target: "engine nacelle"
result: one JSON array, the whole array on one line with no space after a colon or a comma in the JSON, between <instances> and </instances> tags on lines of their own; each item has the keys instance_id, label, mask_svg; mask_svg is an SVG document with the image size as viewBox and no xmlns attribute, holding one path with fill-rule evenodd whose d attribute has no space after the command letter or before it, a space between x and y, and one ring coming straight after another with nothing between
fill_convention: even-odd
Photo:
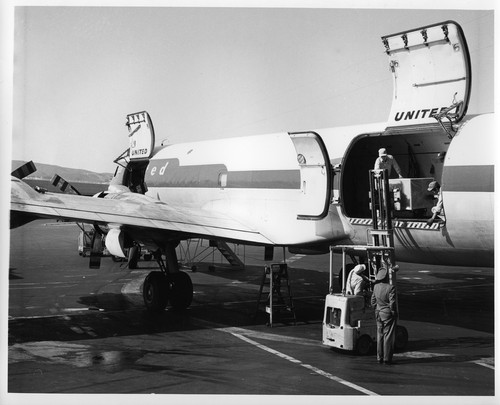
<instances>
[{"instance_id":1,"label":"engine nacelle","mask_svg":"<svg viewBox=\"0 0 500 405\"><path fill-rule=\"evenodd\" d=\"M121 229L116 228L112 228L107 232L105 243L108 250L112 255L120 257L125 258L127 257L125 253L125 236Z\"/></svg>"}]
</instances>

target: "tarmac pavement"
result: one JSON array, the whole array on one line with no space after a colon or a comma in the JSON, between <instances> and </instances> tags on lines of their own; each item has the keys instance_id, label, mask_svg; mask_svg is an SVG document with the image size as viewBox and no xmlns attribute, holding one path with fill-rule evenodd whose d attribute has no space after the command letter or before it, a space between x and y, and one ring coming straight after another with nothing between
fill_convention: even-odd
<instances>
[{"instance_id":1,"label":"tarmac pavement","mask_svg":"<svg viewBox=\"0 0 500 405\"><path fill-rule=\"evenodd\" d=\"M289 395L295 400L306 395L317 401L325 396L403 396L409 400L417 400L423 396L451 396L468 403L488 403L495 400L494 345L494 292L493 269L453 268L399 263L398 284L401 323L409 330L409 343L405 350L395 355L396 364L392 366L378 365L375 355L359 356L352 353L329 349L321 344L324 297L328 291L328 256L287 255L297 320L297 325L278 323L266 327L267 313L257 309L257 298L264 265L263 249L237 247L238 252L246 264L245 270L233 270L219 259L198 264L196 272L188 271L194 285L193 305L181 313L168 309L160 314L150 314L144 308L141 295L142 281L157 265L153 262L140 261L138 269L131 270L109 258L103 258L100 270L89 269L87 259L78 256L76 245L78 229L75 225L37 221L26 226L11 231L11 258L9 274L8 386L9 398L23 398L26 393L117 394L170 394L181 402L199 394L210 400L224 400L226 395ZM209 271L208 265L215 265L215 271Z\"/></svg>"}]
</instances>

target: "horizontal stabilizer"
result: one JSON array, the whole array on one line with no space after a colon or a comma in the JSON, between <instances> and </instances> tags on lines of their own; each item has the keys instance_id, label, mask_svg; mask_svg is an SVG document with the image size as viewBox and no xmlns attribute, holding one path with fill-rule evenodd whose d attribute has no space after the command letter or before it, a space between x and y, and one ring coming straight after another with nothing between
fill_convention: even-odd
<instances>
[{"instance_id":1,"label":"horizontal stabilizer","mask_svg":"<svg viewBox=\"0 0 500 405\"><path fill-rule=\"evenodd\" d=\"M37 170L35 165L33 161L29 161L17 169L12 172L11 175L19 179L22 179L28 176L33 173Z\"/></svg>"},{"instance_id":2,"label":"horizontal stabilizer","mask_svg":"<svg viewBox=\"0 0 500 405\"><path fill-rule=\"evenodd\" d=\"M79 195L81 195L81 193L73 186L67 181L60 176L56 174L52 177L51 183L52 185L58 188L63 192L66 192L67 189L70 188L70 190Z\"/></svg>"}]
</instances>

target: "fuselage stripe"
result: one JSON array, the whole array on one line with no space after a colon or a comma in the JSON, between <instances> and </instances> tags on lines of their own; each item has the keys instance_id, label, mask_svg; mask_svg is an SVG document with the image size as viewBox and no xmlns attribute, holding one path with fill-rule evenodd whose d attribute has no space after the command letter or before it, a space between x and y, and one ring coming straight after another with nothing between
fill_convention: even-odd
<instances>
[{"instance_id":1,"label":"fuselage stripe","mask_svg":"<svg viewBox=\"0 0 500 405\"><path fill-rule=\"evenodd\" d=\"M467 166L445 166L443 171L442 182L442 188L443 192L449 191L454 192L494 192L494 165L469 165Z\"/></svg>"},{"instance_id":2,"label":"fuselage stripe","mask_svg":"<svg viewBox=\"0 0 500 405\"><path fill-rule=\"evenodd\" d=\"M183 188L233 188L266 189L300 189L300 170L259 170L237 171L228 171L227 167L223 164L187 165L183 166L179 165L178 159L161 159L151 161L145 172L145 181L148 187L159 187L170 188L174 187Z\"/></svg>"}]
</instances>

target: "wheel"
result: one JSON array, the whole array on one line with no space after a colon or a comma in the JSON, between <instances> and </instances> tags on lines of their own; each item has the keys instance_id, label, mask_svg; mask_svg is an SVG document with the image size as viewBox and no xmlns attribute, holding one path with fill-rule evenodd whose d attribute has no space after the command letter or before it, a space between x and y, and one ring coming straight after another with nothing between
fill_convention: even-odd
<instances>
[{"instance_id":1,"label":"wheel","mask_svg":"<svg viewBox=\"0 0 500 405\"><path fill-rule=\"evenodd\" d=\"M368 355L371 349L372 345L372 340L370 336L366 335L362 335L358 340L356 344L356 352L360 355Z\"/></svg>"},{"instance_id":2,"label":"wheel","mask_svg":"<svg viewBox=\"0 0 500 405\"><path fill-rule=\"evenodd\" d=\"M170 275L170 288L169 295L170 303L174 309L181 310L185 309L191 305L193 296L193 287L192 282L188 274L183 272L178 272Z\"/></svg>"},{"instance_id":3,"label":"wheel","mask_svg":"<svg viewBox=\"0 0 500 405\"><path fill-rule=\"evenodd\" d=\"M145 305L148 310L152 312L158 312L162 311L166 308L168 300L168 294L169 292L167 280L164 274L160 272L157 271L149 273L149 274L144 281L143 288L143 297Z\"/></svg>"},{"instance_id":4,"label":"wheel","mask_svg":"<svg viewBox=\"0 0 500 405\"><path fill-rule=\"evenodd\" d=\"M128 256L128 265L129 269L136 269L140 255L140 249L138 246L134 246L129 249Z\"/></svg>"},{"instance_id":5,"label":"wheel","mask_svg":"<svg viewBox=\"0 0 500 405\"><path fill-rule=\"evenodd\" d=\"M396 327L395 346L395 350L403 350L406 348L408 341L408 333L407 329L403 326L397 325Z\"/></svg>"}]
</instances>

